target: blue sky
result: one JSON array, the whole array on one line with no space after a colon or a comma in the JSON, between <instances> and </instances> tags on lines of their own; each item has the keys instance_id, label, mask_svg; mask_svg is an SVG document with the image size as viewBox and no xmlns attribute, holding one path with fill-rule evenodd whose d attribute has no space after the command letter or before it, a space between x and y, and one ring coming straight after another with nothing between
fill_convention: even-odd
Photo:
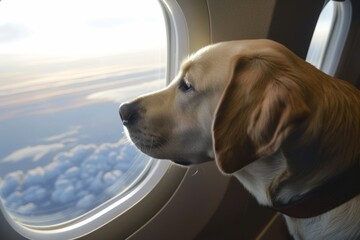
<instances>
[{"instance_id":1,"label":"blue sky","mask_svg":"<svg viewBox=\"0 0 360 240\"><path fill-rule=\"evenodd\" d=\"M157 1L143 0L139 1L109 0L100 1L68 0L57 2L45 0L5 0L0 2L0 181L0 198L9 211L15 215L24 219L28 216L31 222L44 223L54 223L78 216L115 195L130 183L148 162L148 158L132 146L125 137L118 115L118 105L139 95L165 86L165 27Z\"/></svg>"}]
</instances>

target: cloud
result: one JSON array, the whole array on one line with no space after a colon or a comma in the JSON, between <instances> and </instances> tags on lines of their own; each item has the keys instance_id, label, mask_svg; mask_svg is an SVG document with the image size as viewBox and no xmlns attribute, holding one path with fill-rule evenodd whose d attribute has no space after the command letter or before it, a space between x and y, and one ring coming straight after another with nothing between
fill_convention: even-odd
<instances>
[{"instance_id":1,"label":"cloud","mask_svg":"<svg viewBox=\"0 0 360 240\"><path fill-rule=\"evenodd\" d=\"M127 141L122 139L114 143L106 143L98 145L91 144L87 145L80 145L59 153L54 156L49 164L31 169L25 172L21 171L16 171L8 174L2 179L0 179L0 195L4 202L6 207L13 213L28 216L43 216L48 214L57 217L64 217L64 221L82 214L119 193L135 180L147 163L148 157L139 153L134 146L124 143ZM63 214L58 214L66 212L67 216Z\"/></svg>"},{"instance_id":2,"label":"cloud","mask_svg":"<svg viewBox=\"0 0 360 240\"><path fill-rule=\"evenodd\" d=\"M25 26L24 25L8 23L9 24L7 24L0 26L0 42L4 43L11 42L22 39L29 35L31 31Z\"/></svg>"},{"instance_id":3,"label":"cloud","mask_svg":"<svg viewBox=\"0 0 360 240\"><path fill-rule=\"evenodd\" d=\"M28 203L28 204L23 205L18 208L18 210L19 212L24 214L33 212L36 208L36 205L32 203Z\"/></svg>"},{"instance_id":4,"label":"cloud","mask_svg":"<svg viewBox=\"0 0 360 240\"><path fill-rule=\"evenodd\" d=\"M18 162L24 160L31 159L35 162L40 160L49 153L57 151L63 148L64 148L64 144L61 144L57 143L57 144L30 146L29 146L16 151L10 154L1 160L1 162Z\"/></svg>"},{"instance_id":5,"label":"cloud","mask_svg":"<svg viewBox=\"0 0 360 240\"><path fill-rule=\"evenodd\" d=\"M60 143L65 144L78 142L78 139L76 138L64 138L66 139L62 139L60 142Z\"/></svg>"},{"instance_id":6,"label":"cloud","mask_svg":"<svg viewBox=\"0 0 360 240\"><path fill-rule=\"evenodd\" d=\"M79 133L79 131L81 128L81 126L73 126L69 131L56 135L48 137L44 140L47 142L62 141L66 142L69 139L73 140L75 138L68 138Z\"/></svg>"},{"instance_id":7,"label":"cloud","mask_svg":"<svg viewBox=\"0 0 360 240\"><path fill-rule=\"evenodd\" d=\"M86 195L77 201L76 206L78 208L86 208L87 206L91 206L93 203L94 202L96 201L96 197L92 194L87 194L89 195Z\"/></svg>"},{"instance_id":8,"label":"cloud","mask_svg":"<svg viewBox=\"0 0 360 240\"><path fill-rule=\"evenodd\" d=\"M24 202L30 202L28 203L37 202L43 201L46 198L47 194L47 192L45 188L37 186L32 186L28 188L23 192L23 198Z\"/></svg>"},{"instance_id":9,"label":"cloud","mask_svg":"<svg viewBox=\"0 0 360 240\"><path fill-rule=\"evenodd\" d=\"M12 193L6 198L6 207L11 211L20 208L23 204L23 194L20 192L18 191L16 191Z\"/></svg>"},{"instance_id":10,"label":"cloud","mask_svg":"<svg viewBox=\"0 0 360 240\"><path fill-rule=\"evenodd\" d=\"M120 103L125 101L136 97L140 95L154 91L154 89L160 89L164 86L164 82L166 82L162 79L157 80L141 83L135 85L129 86L124 86L119 88L98 92L94 93L87 96L87 99L90 100L111 101L116 103Z\"/></svg>"},{"instance_id":11,"label":"cloud","mask_svg":"<svg viewBox=\"0 0 360 240\"><path fill-rule=\"evenodd\" d=\"M15 192L19 189L20 189L24 182L25 176L23 172L24 171L16 171L6 175L4 179L2 181L1 188L0 190L1 196L7 196L14 192Z\"/></svg>"},{"instance_id":12,"label":"cloud","mask_svg":"<svg viewBox=\"0 0 360 240\"><path fill-rule=\"evenodd\" d=\"M28 187L29 187L40 184L49 179L45 179L45 172L43 168L39 167L32 169L30 169L24 177L23 184Z\"/></svg>"},{"instance_id":13,"label":"cloud","mask_svg":"<svg viewBox=\"0 0 360 240\"><path fill-rule=\"evenodd\" d=\"M93 19L87 22L88 26L94 28L107 29L114 30L114 28L117 28L126 26L131 20L132 19L128 17L126 18L121 18L121 15L120 15L116 17L105 17Z\"/></svg>"},{"instance_id":14,"label":"cloud","mask_svg":"<svg viewBox=\"0 0 360 240\"><path fill-rule=\"evenodd\" d=\"M100 102L111 101L118 98L128 100L140 94L146 93L164 87L165 83L164 76L165 72L162 63L151 64L140 62L150 54L144 52L145 56L138 57L136 61L131 60L135 56L129 57L126 61L140 67L132 68L124 64L126 66L115 66L106 68L100 66L91 71L86 68L77 67L77 71L54 71L50 73L42 73L41 76L31 80L16 79L5 84L0 90L0 97L3 96L5 100L0 102L0 120L6 120L20 116L23 117L29 115L46 115L68 110L80 108L97 104ZM114 62L124 61L120 56L113 59L109 57L107 61ZM48 142L55 141L57 137L65 137L55 135L50 137ZM76 128L70 132L66 136L70 137L76 134ZM8 79L12 79L13 74L10 71ZM18 67L15 65L7 67L10 69ZM74 68L74 66L68 66L68 68ZM92 61L88 65L93 65ZM47 104L42 104L45 100ZM28 73L34 78L33 74ZM113 92L114 89L120 90ZM31 59L26 62L32 62Z\"/></svg>"}]
</instances>

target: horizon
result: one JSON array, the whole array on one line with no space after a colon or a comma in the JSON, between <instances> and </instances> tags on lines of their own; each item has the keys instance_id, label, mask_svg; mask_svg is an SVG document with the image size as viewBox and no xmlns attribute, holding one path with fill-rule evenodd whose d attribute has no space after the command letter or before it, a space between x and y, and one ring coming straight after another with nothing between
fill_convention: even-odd
<instances>
[{"instance_id":1,"label":"horizon","mask_svg":"<svg viewBox=\"0 0 360 240\"><path fill-rule=\"evenodd\" d=\"M75 1L66 0L55 4L46 0L35 0L30 3L26 0L0 1L0 133L0 200L13 216L24 222L40 225L58 223L81 215L120 193L129 186L146 167L150 159L135 148L124 136L124 130L118 115L118 107L121 102L129 100L139 95L165 87L166 36L164 19L158 3L145 0L131 2L115 0L107 0L103 2L79 0ZM138 3L146 4L146 8L138 11ZM141 14L140 18L133 15L135 11ZM65 12L66 22L63 18Z\"/></svg>"}]
</instances>

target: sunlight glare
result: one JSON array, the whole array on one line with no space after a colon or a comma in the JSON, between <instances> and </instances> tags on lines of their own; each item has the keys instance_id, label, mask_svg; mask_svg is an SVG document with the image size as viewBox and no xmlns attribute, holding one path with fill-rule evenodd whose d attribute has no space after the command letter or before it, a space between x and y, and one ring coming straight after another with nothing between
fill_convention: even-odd
<instances>
[{"instance_id":1,"label":"sunlight glare","mask_svg":"<svg viewBox=\"0 0 360 240\"><path fill-rule=\"evenodd\" d=\"M14 54L67 55L105 55L121 53L126 53L164 46L164 22L160 7L156 1L142 0L104 0L100 1L88 0L64 0L60 1L38 0L5 0L0 3L0 54ZM154 29L154 25L160 27Z\"/></svg>"}]
</instances>

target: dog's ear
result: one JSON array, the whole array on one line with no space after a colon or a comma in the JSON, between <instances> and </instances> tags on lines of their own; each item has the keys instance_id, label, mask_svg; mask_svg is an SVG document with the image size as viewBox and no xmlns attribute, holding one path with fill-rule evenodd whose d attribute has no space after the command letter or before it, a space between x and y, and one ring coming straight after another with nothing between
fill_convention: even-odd
<instances>
[{"instance_id":1,"label":"dog's ear","mask_svg":"<svg viewBox=\"0 0 360 240\"><path fill-rule=\"evenodd\" d=\"M217 164L221 171L225 173L232 173L238 170L257 159L271 154L278 150L283 142L295 128L299 124L309 115L309 109L296 82L291 80L289 76L281 75L278 70L272 71L271 67L264 64L258 58L256 62L247 59L237 63L230 80L221 98L216 111L213 124L213 141Z\"/></svg>"}]
</instances>

